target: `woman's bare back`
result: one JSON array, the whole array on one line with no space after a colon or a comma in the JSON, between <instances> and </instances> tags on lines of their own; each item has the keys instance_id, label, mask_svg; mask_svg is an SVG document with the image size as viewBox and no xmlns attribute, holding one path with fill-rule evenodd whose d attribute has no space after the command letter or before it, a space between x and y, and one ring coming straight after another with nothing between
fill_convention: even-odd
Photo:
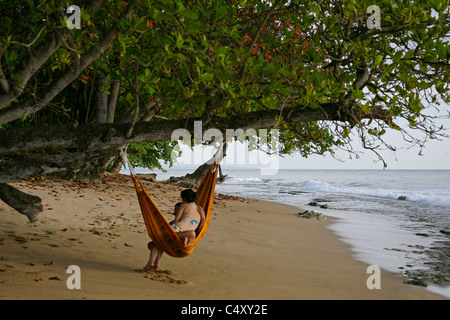
<instances>
[{"instance_id":1,"label":"woman's bare back","mask_svg":"<svg viewBox=\"0 0 450 320\"><path fill-rule=\"evenodd\" d=\"M180 206L179 210L181 210L181 215L180 219L176 222L175 222L178 227L182 230L184 231L191 230L196 230L201 220L201 217L197 209L197 205L193 203L184 203Z\"/></svg>"}]
</instances>

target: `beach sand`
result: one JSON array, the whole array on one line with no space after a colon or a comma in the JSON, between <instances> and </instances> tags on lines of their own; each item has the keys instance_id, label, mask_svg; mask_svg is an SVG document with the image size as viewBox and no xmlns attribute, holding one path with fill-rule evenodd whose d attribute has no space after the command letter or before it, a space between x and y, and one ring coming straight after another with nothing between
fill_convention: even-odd
<instances>
[{"instance_id":1,"label":"beach sand","mask_svg":"<svg viewBox=\"0 0 450 320\"><path fill-rule=\"evenodd\" d=\"M381 270L381 289L368 290L366 282L370 274L366 273L368 265L352 259L350 247L339 240L327 227L334 220L320 221L297 218L298 209L277 203L216 195L211 223L208 231L190 256L182 258L163 257L160 270L156 272L143 272L142 268L148 260L148 237L131 179L127 176L109 174L101 181L89 184L46 178L42 180L29 180L13 184L23 191L43 198L44 209L36 223L30 223L26 217L0 202L0 299L165 299L186 300L211 299L222 300L259 299L276 300L321 299L444 299L424 289L404 284L401 276ZM162 212L169 214L178 200L181 188L161 183L144 181L145 186ZM72 275L65 271L69 265L79 265L81 289L67 289L67 279Z\"/></svg>"}]
</instances>

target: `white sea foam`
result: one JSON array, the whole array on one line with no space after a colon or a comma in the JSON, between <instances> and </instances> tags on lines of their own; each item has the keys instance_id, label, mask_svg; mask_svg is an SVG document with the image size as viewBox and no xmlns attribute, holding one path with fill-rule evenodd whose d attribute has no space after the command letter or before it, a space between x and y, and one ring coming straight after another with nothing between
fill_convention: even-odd
<instances>
[{"instance_id":1,"label":"white sea foam","mask_svg":"<svg viewBox=\"0 0 450 320\"><path fill-rule=\"evenodd\" d=\"M369 196L392 199L397 199L404 196L406 200L428 204L450 207L450 188L417 189L413 189L409 190L405 189L375 188L371 188L359 187L332 185L326 182L313 180L310 180L299 186L301 190L329 192Z\"/></svg>"},{"instance_id":2,"label":"white sea foam","mask_svg":"<svg viewBox=\"0 0 450 320\"><path fill-rule=\"evenodd\" d=\"M344 241L350 244L355 254L355 258L369 264L376 264L389 271L398 272L409 270L428 270L431 261L445 264L447 237L440 231L449 232L450 184L450 171L397 171L393 172L377 171L311 171L307 170L293 171L286 170L270 179L264 179L250 170L229 172L229 177L224 184L216 186L216 190L220 192L292 204L302 209L310 202L316 199L325 199L331 208L321 211L326 215L340 218L337 223L331 225L332 230ZM429 282L430 290L448 297L448 286L436 286ZM427 255L426 250L442 250L442 259ZM398 197L405 197L406 201L398 201Z\"/></svg>"},{"instance_id":3,"label":"white sea foam","mask_svg":"<svg viewBox=\"0 0 450 320\"><path fill-rule=\"evenodd\" d=\"M450 207L450 188L438 188L416 189L392 189L388 187L380 188L382 187L375 188L356 186L337 185L317 180L309 180L305 182L296 182L277 179L264 179L256 177L246 177L242 178L238 177L233 177L226 181L231 184L237 183L238 184L244 183L249 184L253 183L258 184L267 184L282 187L289 187L294 188L293 191L312 191L336 193L367 196L377 197L391 199L397 199L404 196L406 200L425 204L429 204Z\"/></svg>"}]
</instances>

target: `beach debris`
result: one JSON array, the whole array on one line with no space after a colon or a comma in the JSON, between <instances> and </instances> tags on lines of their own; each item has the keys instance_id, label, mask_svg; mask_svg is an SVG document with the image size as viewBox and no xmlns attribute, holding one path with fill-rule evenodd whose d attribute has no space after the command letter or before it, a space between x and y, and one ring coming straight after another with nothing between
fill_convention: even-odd
<instances>
[{"instance_id":1,"label":"beach debris","mask_svg":"<svg viewBox=\"0 0 450 320\"><path fill-rule=\"evenodd\" d=\"M94 229L89 230L95 235L102 235L101 232L98 231Z\"/></svg>"},{"instance_id":2,"label":"beach debris","mask_svg":"<svg viewBox=\"0 0 450 320\"><path fill-rule=\"evenodd\" d=\"M222 200L238 200L242 201L243 198L236 196L228 195L224 194L220 194L220 193L216 195L217 197L217 199Z\"/></svg>"},{"instance_id":3,"label":"beach debris","mask_svg":"<svg viewBox=\"0 0 450 320\"><path fill-rule=\"evenodd\" d=\"M309 219L317 220L322 221L327 220L326 216L325 216L321 213L314 210L305 210L307 211L297 213L297 216L302 218Z\"/></svg>"},{"instance_id":4,"label":"beach debris","mask_svg":"<svg viewBox=\"0 0 450 320\"><path fill-rule=\"evenodd\" d=\"M140 174L137 176L141 179L140 180L152 182L156 182L156 180L157 174L155 173L152 173L148 174Z\"/></svg>"},{"instance_id":5,"label":"beach debris","mask_svg":"<svg viewBox=\"0 0 450 320\"><path fill-rule=\"evenodd\" d=\"M396 199L399 200L407 200L407 197L402 195L403 196L400 196Z\"/></svg>"}]
</instances>

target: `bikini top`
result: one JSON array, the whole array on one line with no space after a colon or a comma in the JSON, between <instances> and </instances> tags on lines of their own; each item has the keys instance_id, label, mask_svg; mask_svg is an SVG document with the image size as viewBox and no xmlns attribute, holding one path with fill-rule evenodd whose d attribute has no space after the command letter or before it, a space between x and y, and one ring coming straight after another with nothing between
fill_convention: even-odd
<instances>
[{"instance_id":1,"label":"bikini top","mask_svg":"<svg viewBox=\"0 0 450 320\"><path fill-rule=\"evenodd\" d=\"M195 222L198 226L199 222L197 220L192 218L193 217L187 216L183 216L182 219L184 218L188 218L192 220L190 221L193 226Z\"/></svg>"}]
</instances>

